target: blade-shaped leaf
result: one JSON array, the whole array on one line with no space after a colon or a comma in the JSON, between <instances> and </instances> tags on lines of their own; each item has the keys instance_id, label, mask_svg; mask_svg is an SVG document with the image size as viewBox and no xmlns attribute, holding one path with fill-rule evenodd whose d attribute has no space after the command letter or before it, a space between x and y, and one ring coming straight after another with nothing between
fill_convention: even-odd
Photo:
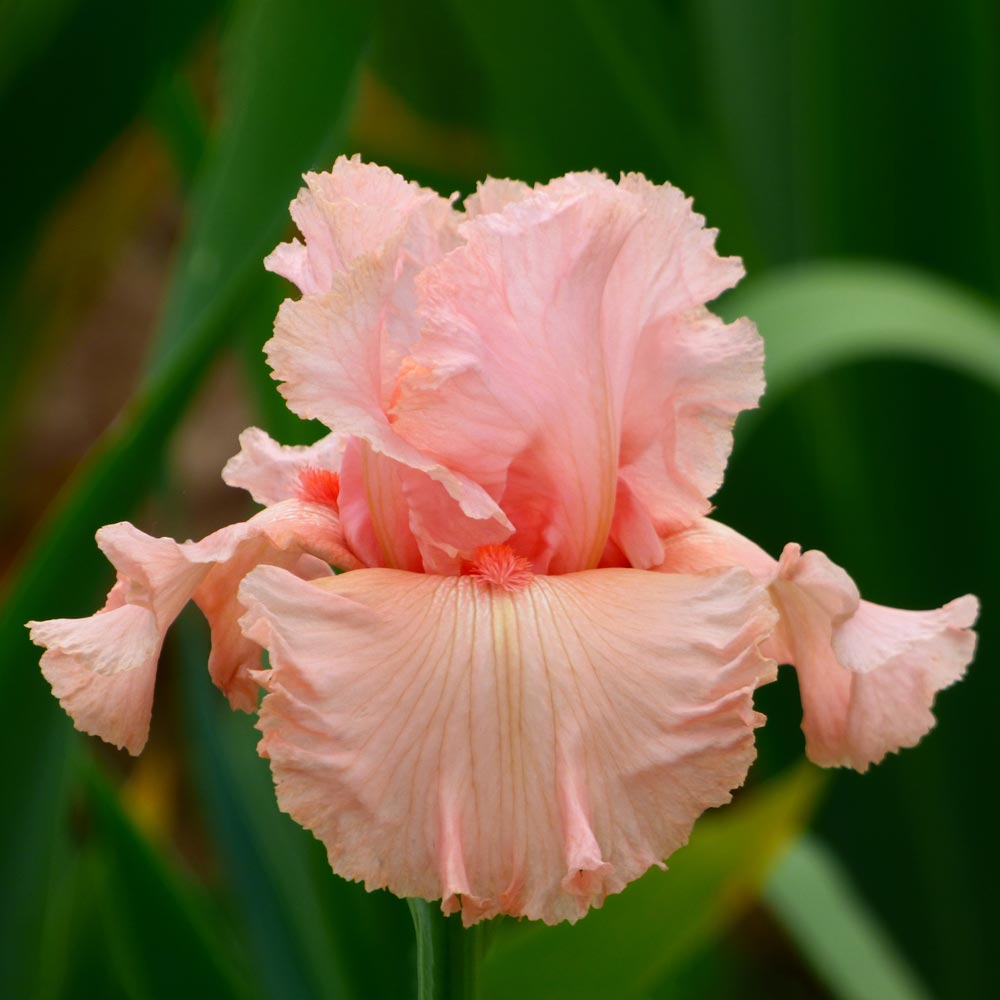
<instances>
[{"instance_id":1,"label":"blade-shaped leaf","mask_svg":"<svg viewBox=\"0 0 1000 1000\"><path fill-rule=\"evenodd\" d=\"M208 645L203 624L191 618L178 623L184 651L183 692L191 765L204 802L205 819L216 846L219 863L235 899L262 980L271 994L323 998L399 996L411 979L408 962L413 938L403 902L383 892L371 893L332 874L321 843L278 810L269 766L256 754L256 732L247 716L233 713L210 682L206 668Z\"/></svg>"},{"instance_id":2,"label":"blade-shaped leaf","mask_svg":"<svg viewBox=\"0 0 1000 1000\"><path fill-rule=\"evenodd\" d=\"M548 1000L637 996L663 979L714 934L723 929L755 896L773 860L787 841L798 833L811 811L823 777L815 768L805 765L747 795L743 802L697 823L689 844L672 859L669 872L653 870L576 925L509 924L501 927L487 956L484 974L486 997L498 999L515 996L528 1000Z\"/></svg>"},{"instance_id":3,"label":"blade-shaped leaf","mask_svg":"<svg viewBox=\"0 0 1000 1000\"><path fill-rule=\"evenodd\" d=\"M910 268L882 263L830 261L792 267L770 273L758 280L750 279L725 300L723 312L728 316L747 315L756 322L765 341L768 399L781 395L809 377L837 365L873 357L897 356L937 363L1000 389L1000 312L976 296L940 278Z\"/></svg>"},{"instance_id":4,"label":"blade-shaped leaf","mask_svg":"<svg viewBox=\"0 0 1000 1000\"><path fill-rule=\"evenodd\" d=\"M831 853L813 837L803 836L788 849L775 865L766 882L763 896L771 910L837 1000L929 1000L930 995L909 968Z\"/></svg>"},{"instance_id":5,"label":"blade-shaped leaf","mask_svg":"<svg viewBox=\"0 0 1000 1000\"><path fill-rule=\"evenodd\" d=\"M158 854L123 812L112 787L93 763L84 764L87 811L93 825L89 835L97 840L102 909L110 927L114 949L127 963L135 991L152 1000L171 1000L193 990L225 1000L259 997L245 971L240 972L222 932L220 915L169 862Z\"/></svg>"},{"instance_id":6,"label":"blade-shaped leaf","mask_svg":"<svg viewBox=\"0 0 1000 1000\"><path fill-rule=\"evenodd\" d=\"M3 276L12 273L44 216L108 144L137 115L162 73L177 62L223 5L216 1L184 0L169 4L138 4L124 0L97 0L57 4L49 0L40 6L45 15L33 19L19 18L21 29L46 42L36 48L34 58L23 62L0 93L0 125L7 149L18 153L4 157L4 186L16 196L9 198L5 209L5 239L0 254Z\"/></svg>"},{"instance_id":7,"label":"blade-shaped leaf","mask_svg":"<svg viewBox=\"0 0 1000 1000\"><path fill-rule=\"evenodd\" d=\"M154 478L169 434L222 343L231 335L248 285L293 192L302 169L327 156L341 139L344 113L365 41L365 12L347 2L287 6L277 0L250 0L241 7L227 51L230 60L228 101L236 117L222 132L216 152L205 165L192 222L163 335L174 346L154 367L142 391L80 469L27 550L0 617L0 643L6 652L0 667L0 694L14 713L14 721L0 732L0 752L6 760L21 759L20 767L6 771L0 792L15 821L5 824L0 841L0 881L7 895L0 932L0 995L25 995L35 972L30 942L38 932L46 900L37 893L62 805L52 792L64 762L70 728L37 671L37 650L29 644L22 625L26 619L87 613L97 605L100 588L111 578L91 539L98 525L125 517ZM210 258L213 280L208 284L198 262ZM18 750L27 744L36 749L27 759ZM205 239L208 258L199 257L199 241ZM220 227L209 236L203 217ZM269 166L243 168L258 158Z\"/></svg>"}]
</instances>

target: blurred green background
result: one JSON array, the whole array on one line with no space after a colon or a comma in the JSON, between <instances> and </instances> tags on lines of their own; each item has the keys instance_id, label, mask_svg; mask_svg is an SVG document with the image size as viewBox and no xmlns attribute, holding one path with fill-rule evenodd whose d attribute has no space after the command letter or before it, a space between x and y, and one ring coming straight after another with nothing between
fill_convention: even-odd
<instances>
[{"instance_id":1,"label":"blurred green background","mask_svg":"<svg viewBox=\"0 0 1000 1000\"><path fill-rule=\"evenodd\" d=\"M217 476L242 427L255 422L290 444L316 435L284 412L259 353L286 287L260 260L290 230L286 208L305 169L328 167L339 152L358 152L444 191L469 192L486 173L539 181L572 169L637 170L682 187L720 233L720 250L744 257L749 277L720 310L753 317L766 339L770 388L761 411L742 419L718 515L777 553L788 539L821 549L850 570L867 598L900 607L929 608L970 590L983 599L980 651L967 680L938 699L939 727L920 745L860 776L803 765L794 675L761 692L760 760L734 806L701 820L687 849L574 928L505 924L494 931L480 986L484 997L975 998L994 995L996 964L994 778L1000 481L1000 7L992 0L933 5L891 0L617 0L359 2L309 0L0 0L0 119L4 204L0 275L3 606L0 753L0 997L368 998L414 996L415 937L406 904L330 876L320 845L277 811L250 717L231 715L206 678L206 631L197 615L180 622L164 651L150 746L136 761L76 734L42 681L23 621L93 612L112 578L92 540L97 526L128 517L150 533L195 536L250 513Z\"/></svg>"}]
</instances>

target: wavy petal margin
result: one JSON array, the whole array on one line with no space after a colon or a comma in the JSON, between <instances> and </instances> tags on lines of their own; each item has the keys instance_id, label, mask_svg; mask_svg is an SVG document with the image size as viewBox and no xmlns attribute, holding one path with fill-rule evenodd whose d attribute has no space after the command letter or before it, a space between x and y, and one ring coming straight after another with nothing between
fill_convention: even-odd
<instances>
[{"instance_id":1,"label":"wavy petal margin","mask_svg":"<svg viewBox=\"0 0 1000 1000\"><path fill-rule=\"evenodd\" d=\"M89 618L28 622L33 642L47 648L41 659L41 669L60 702L78 728L137 755L144 748L148 735L157 664L166 632L188 601L194 599L210 623L213 639L208 671L235 709L255 711L259 689L251 674L260 664L260 648L242 635L237 623L243 610L237 602L238 584L252 568L263 563L281 565L309 579L330 573L329 565L357 564L342 546L337 514L320 505L289 500L261 512L249 521L224 528L198 542L178 543L170 538L152 538L128 523L111 524L98 531L98 544L118 571L118 578L104 608Z\"/></svg>"},{"instance_id":2,"label":"wavy petal margin","mask_svg":"<svg viewBox=\"0 0 1000 1000\"><path fill-rule=\"evenodd\" d=\"M698 815L728 801L754 758L753 729L763 721L752 707L753 689L773 678L775 666L756 649L776 620L764 593L747 573L739 570L697 578L610 569L536 579L515 593L474 577L440 577L376 568L309 583L267 566L251 573L241 587L246 635L269 650L271 669L257 675L267 691L260 712L261 753L270 759L280 806L323 841L336 873L405 896L440 898L445 912L461 911L466 925L504 912L552 922L577 919L684 844Z\"/></svg>"}]
</instances>

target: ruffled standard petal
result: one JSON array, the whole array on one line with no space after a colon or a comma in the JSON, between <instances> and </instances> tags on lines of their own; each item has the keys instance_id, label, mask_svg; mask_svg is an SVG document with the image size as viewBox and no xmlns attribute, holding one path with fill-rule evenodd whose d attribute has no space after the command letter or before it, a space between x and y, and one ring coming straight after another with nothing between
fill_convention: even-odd
<instances>
[{"instance_id":1,"label":"ruffled standard petal","mask_svg":"<svg viewBox=\"0 0 1000 1000\"><path fill-rule=\"evenodd\" d=\"M657 562L655 546L640 544L651 528L661 535L680 529L710 511L709 499L720 487L732 445L732 430L739 412L755 407L764 389L763 344L752 321L742 319L727 325L703 307L743 277L743 265L738 257L721 257L715 249L717 230L705 228L705 218L693 211L691 199L669 184L655 185L639 174L624 175L619 186L640 199L643 215L624 248L608 286L604 308L614 327L640 331L629 374L622 420L620 475L634 499L634 506L618 510L612 536L636 567L649 568Z\"/></svg>"},{"instance_id":2,"label":"ruffled standard petal","mask_svg":"<svg viewBox=\"0 0 1000 1000\"><path fill-rule=\"evenodd\" d=\"M540 572L563 573L598 566L609 537L633 566L646 568L659 562L658 536L706 514L727 462L736 414L755 405L763 389L762 346L753 324L744 319L727 326L703 306L743 275L740 260L717 255L714 234L679 191L630 175L617 185L597 173L566 176L534 190L504 182L489 182L471 200L472 217L460 229L467 242L418 278L419 308L426 321L392 411L400 434L453 469L464 472L496 497L517 527L513 542Z\"/></svg>"},{"instance_id":3,"label":"ruffled standard petal","mask_svg":"<svg viewBox=\"0 0 1000 1000\"><path fill-rule=\"evenodd\" d=\"M270 759L281 807L325 842L334 871L372 887L388 886L396 895L442 898L445 911L461 910L466 924L504 912L554 922L576 919L685 843L693 823L705 809L727 802L754 757L752 690L773 677L774 665L756 651L775 619L763 593L743 570L695 578L610 569L532 580L526 570L508 589L477 577L438 577L377 568L306 584L277 569L261 568L249 575L241 587L246 635L269 649L271 669L259 675L267 691L260 713L261 753Z\"/></svg>"},{"instance_id":4,"label":"ruffled standard petal","mask_svg":"<svg viewBox=\"0 0 1000 1000\"><path fill-rule=\"evenodd\" d=\"M32 641L48 648L42 657L42 670L60 701L79 727L137 755L147 740L157 662L166 632L188 601L194 599L207 618L212 630L211 676L236 709L255 711L259 689L250 673L260 666L260 648L246 639L236 623L243 610L237 602L238 585L247 572L261 563L280 565L307 579L331 573L327 564L358 563L343 549L337 515L323 506L291 500L271 507L247 522L224 528L199 542L178 543L168 538L152 538L126 522L101 528L97 536L98 544L117 570L118 578L103 609L89 618L30 622Z\"/></svg>"},{"instance_id":5,"label":"ruffled standard petal","mask_svg":"<svg viewBox=\"0 0 1000 1000\"><path fill-rule=\"evenodd\" d=\"M889 753L916 744L936 722L931 710L937 692L961 679L975 651L975 634L970 630L978 614L978 602L968 594L936 610L919 612L891 609L862 600L851 577L819 551L802 552L797 544L786 545L779 562L732 529L705 518L696 526L665 540L663 570L667 572L699 572L735 565L746 566L768 588L781 617L777 630L763 649L779 662L795 665L803 706L803 726L808 757L822 766L849 766L862 772Z\"/></svg>"},{"instance_id":6,"label":"ruffled standard petal","mask_svg":"<svg viewBox=\"0 0 1000 1000\"><path fill-rule=\"evenodd\" d=\"M562 573L596 567L604 547L614 511L619 447L619 418L627 373L621 373L634 338L627 329L605 337L601 314L604 290L621 248L638 219L637 199L623 195L606 177L576 174L494 212L474 217L461 227L467 243L424 272L417 281L424 326L409 370L402 375L392 413L398 433L451 468L464 473L497 498L515 526L514 545L541 573Z\"/></svg>"},{"instance_id":7,"label":"ruffled standard petal","mask_svg":"<svg viewBox=\"0 0 1000 1000\"><path fill-rule=\"evenodd\" d=\"M496 213L502 211L507 205L522 201L532 195L533 189L530 185L516 180L487 177L484 181L478 182L476 192L464 199L463 208L467 218Z\"/></svg>"},{"instance_id":8,"label":"ruffled standard petal","mask_svg":"<svg viewBox=\"0 0 1000 1000\"><path fill-rule=\"evenodd\" d=\"M241 450L227 461L222 473L223 480L227 485L246 490L257 503L267 507L292 498L302 499L302 473L314 469L339 474L345 441L340 436L331 434L309 446L287 446L278 444L265 431L252 426L241 433L239 440Z\"/></svg>"},{"instance_id":9,"label":"ruffled standard petal","mask_svg":"<svg viewBox=\"0 0 1000 1000\"><path fill-rule=\"evenodd\" d=\"M391 551L400 546L415 552L417 540L453 555L472 537L476 545L501 542L511 533L511 524L494 499L477 482L432 457L399 434L389 412L395 389L388 393L383 383L387 373L383 303L394 277L381 260L366 257L345 274L335 279L333 292L285 302L279 311L273 339L266 345L268 360L291 409L302 417L319 419L339 435L354 437L362 453L354 456L359 462L376 455L369 465L379 473L377 481L351 475L345 464L340 505L348 538L382 538L380 562L402 568L420 568L407 561L398 561ZM381 499L377 505L371 501L376 491Z\"/></svg>"},{"instance_id":10,"label":"ruffled standard petal","mask_svg":"<svg viewBox=\"0 0 1000 1000\"><path fill-rule=\"evenodd\" d=\"M330 172L305 174L306 185L290 204L290 211L305 240L281 244L265 261L265 267L296 284L304 295L329 291L334 274L345 272L357 258L368 253L381 251L390 241L399 244L407 260L419 266L449 250L456 242L457 213L451 208L451 201L381 166L364 163L357 157L339 157Z\"/></svg>"}]
</instances>

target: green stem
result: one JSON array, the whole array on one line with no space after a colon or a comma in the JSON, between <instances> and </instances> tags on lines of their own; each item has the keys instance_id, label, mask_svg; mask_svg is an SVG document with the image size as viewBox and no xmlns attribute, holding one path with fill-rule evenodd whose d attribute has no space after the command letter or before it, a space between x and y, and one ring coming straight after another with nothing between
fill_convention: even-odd
<instances>
[{"instance_id":1,"label":"green stem","mask_svg":"<svg viewBox=\"0 0 1000 1000\"><path fill-rule=\"evenodd\" d=\"M417 950L417 1000L480 1000L478 973L486 945L485 928L481 924L469 929L463 928L460 916L445 917L437 904L418 899L408 899L415 930Z\"/></svg>"}]
</instances>

